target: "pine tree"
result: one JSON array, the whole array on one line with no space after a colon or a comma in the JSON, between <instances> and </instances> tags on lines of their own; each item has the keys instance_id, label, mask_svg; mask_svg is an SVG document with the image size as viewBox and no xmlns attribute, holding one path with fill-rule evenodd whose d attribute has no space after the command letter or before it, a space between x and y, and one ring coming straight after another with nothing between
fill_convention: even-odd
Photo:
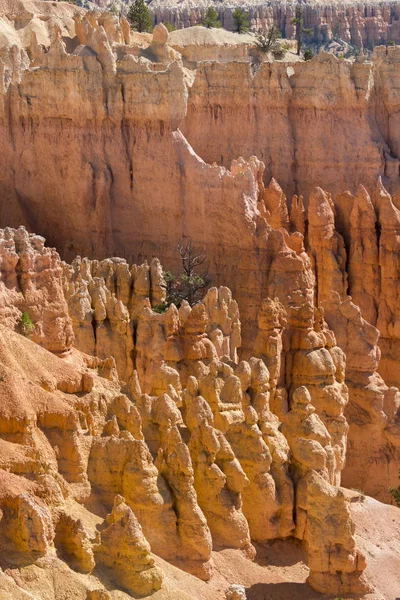
<instances>
[{"instance_id":1,"label":"pine tree","mask_svg":"<svg viewBox=\"0 0 400 600\"><path fill-rule=\"evenodd\" d=\"M301 48L301 44L303 24L303 7L299 5L297 5L295 11L295 17L292 21L293 24L296 25L296 30L297 50L297 55L300 56Z\"/></svg>"},{"instance_id":2,"label":"pine tree","mask_svg":"<svg viewBox=\"0 0 400 600\"><path fill-rule=\"evenodd\" d=\"M208 28L219 28L221 27L221 23L218 19L218 14L216 10L211 6L207 9L206 14L204 20L202 21L202 25Z\"/></svg>"},{"instance_id":3,"label":"pine tree","mask_svg":"<svg viewBox=\"0 0 400 600\"><path fill-rule=\"evenodd\" d=\"M188 302L191 307L202 299L206 290L211 283L207 271L204 267L207 261L207 256L199 249L194 248L190 240L186 242L179 241L177 247L177 251L180 257L182 271L179 275L175 275L170 272L164 272L164 283L159 285L165 290L166 297L164 303L152 307L154 312L161 313L165 312L172 303L179 307L184 300ZM203 266L201 273L197 270Z\"/></svg>"},{"instance_id":4,"label":"pine tree","mask_svg":"<svg viewBox=\"0 0 400 600\"><path fill-rule=\"evenodd\" d=\"M302 5L297 5L295 11L295 17L292 21L293 24L296 25L297 54L299 57L301 53L302 40L304 34L308 39L312 34L314 29L310 28L303 28L304 16L304 10Z\"/></svg>"},{"instance_id":5,"label":"pine tree","mask_svg":"<svg viewBox=\"0 0 400 600\"><path fill-rule=\"evenodd\" d=\"M243 11L242 9L238 8L233 11L232 16L234 22L238 33L243 33L248 30L249 26L248 14Z\"/></svg>"},{"instance_id":6,"label":"pine tree","mask_svg":"<svg viewBox=\"0 0 400 600\"><path fill-rule=\"evenodd\" d=\"M145 0L136 0L130 7L127 16L128 20L130 24L133 29L139 32L150 32L152 29L152 19L149 11L144 1Z\"/></svg>"}]
</instances>

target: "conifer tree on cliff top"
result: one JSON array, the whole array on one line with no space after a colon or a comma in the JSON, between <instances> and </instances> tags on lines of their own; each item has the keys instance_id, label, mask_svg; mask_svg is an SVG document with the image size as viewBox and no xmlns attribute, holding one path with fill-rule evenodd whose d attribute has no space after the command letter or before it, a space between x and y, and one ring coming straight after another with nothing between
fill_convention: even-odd
<instances>
[{"instance_id":1,"label":"conifer tree on cliff top","mask_svg":"<svg viewBox=\"0 0 400 600\"><path fill-rule=\"evenodd\" d=\"M128 12L127 17L130 24L133 29L139 32L150 32L152 29L152 19L149 11L144 1L145 0L136 0L131 5Z\"/></svg>"},{"instance_id":2,"label":"conifer tree on cliff top","mask_svg":"<svg viewBox=\"0 0 400 600\"><path fill-rule=\"evenodd\" d=\"M218 14L216 10L212 7L209 7L206 12L205 17L202 22L201 24L205 27L210 28L219 28L221 27L221 23L218 19Z\"/></svg>"},{"instance_id":3,"label":"conifer tree on cliff top","mask_svg":"<svg viewBox=\"0 0 400 600\"><path fill-rule=\"evenodd\" d=\"M249 24L248 13L244 12L241 8L237 8L232 12L232 16L236 29L236 30L239 34L244 33L249 30Z\"/></svg>"}]
</instances>

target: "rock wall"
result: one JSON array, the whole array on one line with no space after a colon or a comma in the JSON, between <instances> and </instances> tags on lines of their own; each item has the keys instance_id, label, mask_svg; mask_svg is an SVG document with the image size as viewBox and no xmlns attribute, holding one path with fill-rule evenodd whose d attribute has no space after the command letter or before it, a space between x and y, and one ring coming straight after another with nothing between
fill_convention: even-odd
<instances>
[{"instance_id":1,"label":"rock wall","mask_svg":"<svg viewBox=\"0 0 400 600\"><path fill-rule=\"evenodd\" d=\"M70 351L73 341L73 331L64 294L61 276L62 270L58 255L55 250L45 247L45 239L36 235L30 236L22 226L17 231L9 228L1 231L0 238L1 255L0 270L0 292L1 296L0 315L1 322L21 333L28 333L33 340L50 351L60 354Z\"/></svg>"},{"instance_id":2,"label":"rock wall","mask_svg":"<svg viewBox=\"0 0 400 600\"><path fill-rule=\"evenodd\" d=\"M144 394L161 394L169 391L152 380L161 359L174 369L203 326L203 316L195 311L186 329L172 310L166 327L162 316L154 319L150 307L160 300L158 256L167 268L177 269L175 246L180 237L190 238L207 253L213 282L229 287L240 308L243 341L240 358L261 357L271 372L273 413L282 418L296 388L306 384L320 419L333 439L335 476L343 469L347 430L341 415L348 386L350 399L347 409L350 424L346 482L387 500L387 489L396 477L398 449L398 403L396 367L398 363L396 267L399 175L397 99L399 48L377 48L371 62L361 58L353 64L321 52L313 61L293 63L263 61L258 69L249 63L202 63L195 73L182 66L180 55L167 45L168 35L163 25L156 28L153 36L133 37L125 20L81 11L68 15L68 28L47 20L39 40L30 12L20 29L20 18L11 12L2 44L2 84L0 133L3 144L0 225L23 225L44 235L69 260L77 254L101 261L78 259L63 270L69 317L57 283L51 311L59 299L54 321L65 333L55 332L56 352L69 350L71 320L78 349L101 359L113 355L121 380L134 387L136 370ZM12 253L11 268L26 269L38 302L45 312L49 283L45 266L55 258L43 249L43 282L32 276L30 250L43 241L26 241L26 233L3 233ZM214 346L218 356L236 362L239 330L225 326L210 327L211 343L201 350L209 360ZM12 327L34 303L18 282L16 299L11 271L11 304L4 303L6 316ZM40 311L31 309L35 335L43 339ZM363 473L366 455L375 475L368 481ZM345 382L342 351L349 355ZM183 382L199 373L182 370ZM362 434L365 425L373 434L371 441ZM359 280L360 265L366 265L366 276ZM18 250L19 237L29 250ZM385 188L375 189L379 175ZM172 339L167 343L163 337L166 329ZM293 192L304 193L287 202ZM322 182L327 192L314 187ZM101 260L116 255L124 259Z\"/></svg>"},{"instance_id":3,"label":"rock wall","mask_svg":"<svg viewBox=\"0 0 400 600\"><path fill-rule=\"evenodd\" d=\"M398 190L397 105L397 48L378 53L373 62L351 64L324 54L306 63L263 63L254 75L250 64L204 64L198 69L191 87L192 75L183 72L178 57L165 50L152 51L136 46L128 47L118 24L100 19L99 30L80 24L73 39L65 37L70 55L59 41L49 54L35 56L35 70L25 61L4 53L5 68L2 127L2 190L3 204L1 224L17 226L23 223L42 234L70 260L77 254L104 257L116 254L137 262L156 253L168 268L173 257L170 248L183 233L210 247L217 238L235 253L244 251L247 243L233 244L232 237L213 229L213 219L209 219L213 197L224 212L229 209L221 203L220 196L253 195L243 179L231 179L229 173L203 164L216 162L229 169L233 159L255 155L265 163L265 182L275 177L288 195L297 192L306 195L321 181L332 194L355 189L360 182L371 188L380 174L390 192ZM147 197L165 225L166 239L159 238L147 210ZM226 264L218 271L218 281L231 287L241 300ZM179 125L198 157L176 129ZM35 50L32 43L25 48L32 57ZM222 257L216 255L212 262L219 265ZM8 86L12 71L15 85ZM161 163L163 167L162 178L157 177ZM144 87L149 93L142 102Z\"/></svg>"},{"instance_id":4,"label":"rock wall","mask_svg":"<svg viewBox=\"0 0 400 600\"><path fill-rule=\"evenodd\" d=\"M238 156L248 157L254 154L265 163L265 182L275 177L287 194L299 193L307 197L315 185L321 184L334 195L349 189L354 192L360 182L372 189L379 174L391 193L399 189L399 167L396 134L398 117L396 71L400 52L395 48L377 48L371 63L362 59L352 63L336 59L332 54L320 53L311 61L289 64L279 61L263 62L255 72L249 64L205 62L198 66L194 83L189 92L187 114L181 129L197 153L207 162L227 165Z\"/></svg>"},{"instance_id":5,"label":"rock wall","mask_svg":"<svg viewBox=\"0 0 400 600\"><path fill-rule=\"evenodd\" d=\"M318 188L311 194L308 215L299 199L294 199L290 217L285 196L275 181L261 191L259 210L276 229L265 229L269 261L265 298L258 312L258 333L251 353L263 360L270 372L270 399L274 413L283 418L295 389L304 384L308 386L313 403L334 441L334 472L339 473L344 468L344 480L349 487L360 489L382 500L389 501L388 487L396 478L399 455L399 414L400 398L393 369L394 353L386 354L385 348L396 343L396 337L383 338L383 357L378 346L379 331L362 317L362 313L347 294L358 298L363 312L374 307L373 323L384 318L390 322L385 293L381 294L381 278L387 272L376 265L371 267L372 279L363 278L363 286L376 292L372 297L359 291L360 280L355 276L359 248L377 247L375 221L369 236L356 226L355 220L365 202L374 210L365 188L360 188L352 208L346 205L352 219L342 222L349 246L335 228L333 205L329 195ZM78 259L70 267L64 266L66 292L78 348L104 358L109 354L115 357L121 378L130 383L135 368L146 393L163 393L168 389L156 373L161 360L169 367L177 368L186 352L209 358L216 357L209 345L200 350L190 350L197 336L208 333L220 357L236 361L241 338L237 306L229 292L211 290L204 301L207 312L192 311L189 330L180 328L191 307L182 307L179 312L170 308L165 316L152 314L151 305L158 305L164 292L162 270L157 259L138 267L117 259L98 262ZM349 390L350 398L347 412L350 430L341 415ZM393 374L387 385L378 372ZM184 383L190 373L184 368L182 374ZM384 200L395 210L389 195ZM308 255L303 244L303 235L307 241ZM343 350L348 358L345 372ZM207 313L213 322L207 325ZM381 232L379 242L386 239ZM324 318L332 330L327 330Z\"/></svg>"},{"instance_id":6,"label":"rock wall","mask_svg":"<svg viewBox=\"0 0 400 600\"><path fill-rule=\"evenodd\" d=\"M17 226L24 223L31 231L38 231L69 260L77 254L100 258L116 255L136 264L157 255L168 269L178 267L174 248L179 238L186 235L207 251L213 281L229 286L238 301L244 326L244 347L249 351L248 339L255 336L254 319L265 293L270 256L257 211L260 165L231 162L242 154L248 159L255 153L265 162L264 182L275 176L286 192L300 191L305 194L322 181L332 194L362 182L371 187L379 174L390 191L398 188L396 71L398 48L389 48L387 56L377 53L375 61L351 64L323 54L306 63L263 63L254 75L249 63L207 63L198 68L192 87L193 74L183 68L178 54L165 45L166 31L159 33L153 44L133 42L124 20L90 14L75 16L73 38L53 28L48 42L39 44L30 21L18 48L10 42L3 52L4 66L1 131L3 145L0 224Z\"/></svg>"},{"instance_id":7,"label":"rock wall","mask_svg":"<svg viewBox=\"0 0 400 600\"><path fill-rule=\"evenodd\" d=\"M241 550L250 560L256 555L252 541L262 542L291 535L303 540L311 561L309 584L326 593L362 592L371 589L362 574L365 567L361 553L356 550L351 518L338 487L344 462L347 428L343 410L349 400L344 382L344 356L336 346L333 333L314 317L320 313L313 303L311 263L300 246L297 253L286 246L281 233L276 232L275 263L294 263L289 275L303 292L288 296L287 309L283 305L282 282L272 267L270 283L277 297L270 304L264 303L260 322L287 323L284 346L269 344L263 327L257 347L269 360L254 357L239 363L240 322L237 304L227 288L210 288L203 302L191 307L186 303L160 314L151 310L151 299L159 301L162 271L158 262L129 269L124 261L78 261L62 269L56 251L47 251L54 259L49 271L57 290L64 283L78 345L98 349L99 331L109 335L111 357L102 360L73 348L61 358L29 340L30 333L17 334L7 317L0 326L0 406L0 546L14 566L46 557L63 561L73 571L90 574L95 568L102 588L104 582L138 596L146 596L163 586L163 576L150 551L205 581L213 575L212 549L230 548ZM22 229L6 232L11 240L23 239L30 250L32 279L40 270L44 247ZM323 545L308 540L331 506L343 529L326 531ZM128 325L133 350L120 354L114 351L128 335L117 318ZM286 388L279 385L276 367L284 351ZM324 394L336 399L335 416L327 414L323 402ZM340 555L333 564L325 549L334 544ZM12 286L7 272L8 290L16 288L16 264ZM36 328L47 319L44 312L35 324Z\"/></svg>"},{"instance_id":8,"label":"rock wall","mask_svg":"<svg viewBox=\"0 0 400 600\"><path fill-rule=\"evenodd\" d=\"M384 44L389 40L400 43L400 26L399 22L400 8L397 2L344 2L337 4L326 2L304 2L304 27L313 29L309 39L319 43L339 38L354 46L372 48L377 45ZM273 23L279 28L284 38L290 39L294 37L296 26L292 24L295 17L295 3L291 2L282 3L273 0L264 4L248 0L225 3L199 2L195 0L187 0L178 3L173 0L151 0L150 7L156 23L168 21L179 29L200 24L209 5L214 7L224 28L234 31L235 27L232 15L233 10L238 6L248 13L250 28L255 31L269 28Z\"/></svg>"}]
</instances>

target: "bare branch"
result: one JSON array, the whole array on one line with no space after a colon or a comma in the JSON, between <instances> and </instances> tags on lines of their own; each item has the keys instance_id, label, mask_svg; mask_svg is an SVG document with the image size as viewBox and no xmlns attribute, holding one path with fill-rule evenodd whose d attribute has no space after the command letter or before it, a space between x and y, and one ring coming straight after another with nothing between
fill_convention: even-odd
<instances>
[{"instance_id":1,"label":"bare branch","mask_svg":"<svg viewBox=\"0 0 400 600\"><path fill-rule=\"evenodd\" d=\"M182 270L182 274L178 276L174 276L168 272L165 273L165 282L159 285L166 291L166 306L172 303L179 305L183 300L187 300L191 306L202 299L202 291L209 287L211 280L206 269L205 273L199 272L198 269L207 262L207 256L202 250L193 247L191 240L185 241L180 239L177 244L176 251L179 255Z\"/></svg>"}]
</instances>

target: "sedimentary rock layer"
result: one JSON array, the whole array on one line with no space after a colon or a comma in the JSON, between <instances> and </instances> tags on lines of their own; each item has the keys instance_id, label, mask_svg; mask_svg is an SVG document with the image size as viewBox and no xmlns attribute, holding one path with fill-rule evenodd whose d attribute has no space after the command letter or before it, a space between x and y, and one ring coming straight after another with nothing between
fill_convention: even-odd
<instances>
[{"instance_id":1,"label":"sedimentary rock layer","mask_svg":"<svg viewBox=\"0 0 400 600\"><path fill-rule=\"evenodd\" d=\"M365 560L356 547L347 496L339 488L341 480L386 501L397 474L400 447L398 378L395 369L399 363L397 269L399 214L398 205L397 73L400 56L398 48L376 50L372 61L345 62L323 53L310 62L235 62L199 64L195 72L184 66L180 54L169 45L167 29L159 25L152 36L133 38L126 21L68 8L68 27L34 18L2 20L6 33L1 50L1 224L8 227L0 232L2 369L1 440L1 541L6 552L45 558L56 555L73 569L86 573L98 568L112 584L142 596L162 586L162 576L150 552L207 581L213 574L212 548L232 548L253 558L254 543L290 536L302 541L309 555L310 582L318 591L339 595L366 591ZM158 310L165 299L163 266L177 270L176 244L181 237L189 238L207 254L213 285L200 303ZM47 235L67 262L45 246L43 238L15 225ZM333 525L317 536L328 514Z\"/></svg>"},{"instance_id":2,"label":"sedimentary rock layer","mask_svg":"<svg viewBox=\"0 0 400 600\"><path fill-rule=\"evenodd\" d=\"M288 315L289 329L311 326L312 316L297 317L299 298L309 304L317 284L316 308L331 300L325 308L327 318L349 360L347 382L354 394L378 394L383 410L369 461L380 465L374 483L360 485L362 449L349 433L355 462L347 461L356 486L383 498L395 475L397 394L373 373L379 370L390 386L398 383L393 369L398 362L396 313L396 209L399 172L397 129L397 68L400 60L398 47L377 50L372 61L348 62L323 53L307 63L263 62L255 70L249 62L202 63L194 73L183 67L179 54L167 45L168 35L163 27L156 28L152 41L145 36L134 40L125 22L108 15L85 14L68 7L68 27L49 22L37 38L38 17L27 15L23 28L12 29L18 19L11 12L2 49L2 190L1 224L26 226L47 236L65 258L119 256L138 264L157 255L168 268L177 269L176 243L183 235L193 240L208 255L210 276L220 285L228 285L239 304L242 324L242 358L249 358L256 350L274 372L278 387L291 391L291 366L284 375L279 356L269 356L257 334L256 320L264 299L278 297ZM137 311L149 293L146 269L133 273L126 263L95 264L75 262L67 279L66 291L79 349L102 358L113 354L122 380L129 382L137 359L144 376L152 350L139 349L133 358L132 327L137 327L139 339L146 340L151 324L137 326ZM358 327L363 338L369 330L367 354L375 357L367 365L349 327ZM281 320L265 316L265 348L270 334L279 341ZM365 183L377 208L359 195L341 194L348 186L354 193L359 182ZM309 220L300 197L288 203L283 192L304 191L304 205L310 203ZM70 347L68 326L57 320L65 336L56 351ZM14 303L22 312L32 304L27 295ZM334 198L335 210L325 192L313 190L321 181ZM26 263L20 257L17 270L31 270L29 252ZM368 277L357 279L359 265L368 264ZM379 174L392 199L383 188L373 196ZM382 362L379 366L378 334L375 325L381 333ZM361 316L347 299L348 293L361 308ZM381 469L383 455L388 457L389 469ZM317 222L320 207L328 223ZM274 181L265 187L272 174L280 181L282 188ZM338 294L337 306L332 304L333 291ZM371 247L362 249L365 235ZM255 151L265 162L251 156ZM32 313L35 324L40 314Z\"/></svg>"},{"instance_id":3,"label":"sedimentary rock layer","mask_svg":"<svg viewBox=\"0 0 400 600\"><path fill-rule=\"evenodd\" d=\"M2 103L2 225L24 225L42 234L69 260L78 254L101 258L115 254L137 263L156 254L167 268L177 266L174 249L179 238L187 235L206 250L210 260L210 273L218 283L228 285L238 300L247 336L254 335L251 325L263 296L269 259L257 221L257 177L251 168L234 166L231 170L202 162L202 158L230 167L233 158L255 154L265 161L264 181L274 175L285 190L306 193L322 181L332 194L362 182L370 187L381 174L389 189L397 189L398 169L396 127L396 82L397 48L389 49L388 57L377 55L375 62L350 64L325 55L303 64L263 63L254 76L249 63L207 64L198 69L191 89L192 74L182 68L178 55L161 43L128 46L129 32L111 16L77 18L73 38L52 32L49 38L54 40L49 52L44 54L30 21L25 27L26 50L12 42L3 49L4 77ZM26 51L36 67L31 69ZM198 156L186 140L192 141Z\"/></svg>"},{"instance_id":4,"label":"sedimentary rock layer","mask_svg":"<svg viewBox=\"0 0 400 600\"><path fill-rule=\"evenodd\" d=\"M344 463L348 426L343 412L348 400L344 378L345 358L314 304L310 262L302 247L297 254L284 245L282 234L277 232L275 266L287 264L292 289L298 284L302 293L283 297L282 279L272 267L270 285L276 299L265 301L260 316L259 357L239 362L240 324L238 307L227 287L211 288L202 302L192 307L187 303L156 314L150 304L163 296L161 265L156 261L129 269L124 261L76 261L73 267L63 266L56 252L43 247L43 240L23 229L1 232L8 243L0 255L15 256L14 265L1 272L4 302L15 315L33 313L32 329L18 333L19 319L10 320L9 310L0 315L1 356L0 463L1 550L10 554L10 565L56 555L74 571L85 573L95 572L129 593L144 597L162 587L162 575L149 551L206 581L213 575L212 549L231 548L240 550L251 560L256 554L252 543L293 536L303 541L310 558L310 584L321 593L365 592L370 588L363 574L365 560L355 546L354 529L344 495L338 488ZM56 321L76 330L75 348L65 347L61 358L31 341L47 346L47 338L35 337L47 321L47 311L34 314L31 304L20 306L27 289L42 303L50 280L58 291L64 287L67 302L49 298L45 309L57 312ZM327 530L322 544L313 532L330 512L342 527ZM18 268L27 255L31 258L27 288L17 279ZM98 353L108 338L108 360L81 353L79 347ZM53 341L64 342L64 328L52 332ZM283 334L285 345L271 342ZM116 350L125 347L129 336L131 344L125 353ZM43 257L50 255L53 260L43 265ZM337 550L326 553L331 544Z\"/></svg>"},{"instance_id":5,"label":"sedimentary rock layer","mask_svg":"<svg viewBox=\"0 0 400 600\"><path fill-rule=\"evenodd\" d=\"M303 27L312 30L307 39L316 42L324 42L334 39L340 39L356 47L367 47L371 50L375 45L384 44L390 40L398 43L400 39L399 23L400 9L398 2L343 2L339 3L319 2L303 2ZM156 22L169 22L178 28L194 26L200 24L204 18L208 6L214 7L224 28L235 31L235 25L231 14L238 6L248 13L249 25L252 30L268 29L273 23L279 28L284 38L291 39L295 36L296 27L294 23L296 4L292 2L271 1L264 3L246 0L237 0L216 3L187 0L178 3L173 0L151 0L150 7Z\"/></svg>"}]
</instances>

